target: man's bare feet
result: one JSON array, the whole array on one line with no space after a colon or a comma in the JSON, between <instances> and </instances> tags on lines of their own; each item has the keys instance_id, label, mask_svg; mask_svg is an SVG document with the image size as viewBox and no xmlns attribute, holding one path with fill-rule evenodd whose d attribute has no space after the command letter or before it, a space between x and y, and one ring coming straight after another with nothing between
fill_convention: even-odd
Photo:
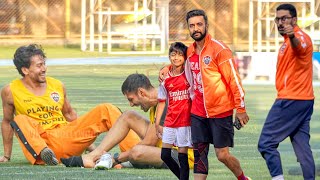
<instances>
[{"instance_id":1,"label":"man's bare feet","mask_svg":"<svg viewBox=\"0 0 320 180\"><path fill-rule=\"evenodd\" d=\"M85 168L92 168L94 167L96 163L95 163L100 157L101 156L96 157L89 154L91 153L82 155L82 160Z\"/></svg>"}]
</instances>

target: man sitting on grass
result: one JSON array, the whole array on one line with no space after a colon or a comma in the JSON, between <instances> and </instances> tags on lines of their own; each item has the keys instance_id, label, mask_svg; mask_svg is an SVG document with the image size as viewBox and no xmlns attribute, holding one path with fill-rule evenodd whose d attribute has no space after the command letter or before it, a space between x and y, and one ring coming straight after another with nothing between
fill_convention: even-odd
<instances>
[{"instance_id":1,"label":"man sitting on grass","mask_svg":"<svg viewBox=\"0 0 320 180\"><path fill-rule=\"evenodd\" d=\"M19 47L15 52L13 61L18 71L22 78L14 80L2 89L1 94L3 110L2 133L4 151L4 155L0 157L0 162L8 162L12 157L13 134L15 133L25 156L31 164L38 164L57 165L60 158L66 158L73 156L81 155L94 141L99 134L110 130L121 114L120 110L115 106L111 104L103 104L99 105L79 118L67 98L66 90L62 82L56 79L46 76L47 67L46 64L46 57L41 47L37 45L31 44L32 45ZM119 144L121 151L126 151L130 149L139 142L139 136L130 130Z\"/></svg>"},{"instance_id":2,"label":"man sitting on grass","mask_svg":"<svg viewBox=\"0 0 320 180\"><path fill-rule=\"evenodd\" d=\"M81 156L73 157L66 159L61 159L62 163L69 167L79 166L88 168L95 167L98 169L103 169L102 166L109 169L108 164L103 161L109 161L111 157L110 155L103 156L102 155L114 147L125 138L130 130L132 130L140 136L141 141L131 149L125 152L120 153L119 156L112 158L113 166L122 162L130 161L135 167L144 164L156 167L160 167L164 166L163 162L161 159L161 139L158 139L154 122L155 122L155 110L158 103L158 94L157 89L152 86L149 79L144 74L132 74L127 77L122 86L122 92L129 101L130 106L140 106L143 111L150 111L150 121L135 111L126 111L121 115L96 149L89 153ZM191 149L188 154L189 156L189 164L193 169L193 152ZM95 162L100 159L100 160L98 164Z\"/></svg>"}]
</instances>

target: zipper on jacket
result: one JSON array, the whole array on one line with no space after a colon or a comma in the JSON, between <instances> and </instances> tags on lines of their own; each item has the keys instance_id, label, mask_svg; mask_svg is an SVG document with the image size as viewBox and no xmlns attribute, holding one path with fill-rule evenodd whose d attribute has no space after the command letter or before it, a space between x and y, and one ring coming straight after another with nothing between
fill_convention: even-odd
<instances>
[{"instance_id":1,"label":"zipper on jacket","mask_svg":"<svg viewBox=\"0 0 320 180\"><path fill-rule=\"evenodd\" d=\"M202 62L200 60L201 54L203 50L206 46L204 45L199 54L199 58L198 61L199 59L199 64L201 76L201 80L203 91L203 98L204 108L206 113L206 117L209 118L208 112L206 107L205 100L205 95L204 90L205 92L204 87L203 79L202 66Z\"/></svg>"}]
</instances>

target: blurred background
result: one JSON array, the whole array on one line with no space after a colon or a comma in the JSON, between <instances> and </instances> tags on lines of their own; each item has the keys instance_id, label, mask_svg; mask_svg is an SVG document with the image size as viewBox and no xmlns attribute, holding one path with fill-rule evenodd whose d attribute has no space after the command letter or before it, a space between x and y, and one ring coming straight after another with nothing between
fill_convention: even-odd
<instances>
[{"instance_id":1,"label":"blurred background","mask_svg":"<svg viewBox=\"0 0 320 180\"><path fill-rule=\"evenodd\" d=\"M80 45L82 40L82 50L96 50L112 53L112 50L121 47L131 51L146 50L161 53L167 48L169 43L174 41L191 42L186 23L185 16L188 11L195 8L204 9L208 16L210 34L215 38L223 41L231 47L233 51L275 51L277 47L275 37L278 37L274 23L275 9L281 1L275 0L154 0L41 0L0 0L0 44L16 44L30 41L56 45L75 44ZM320 37L319 25L320 7L319 9L320 0L294 0L293 3L298 10L299 24L314 36L315 41L319 41ZM316 42L317 51L320 43ZM99 50L99 43L103 44ZM152 42L154 47L152 50Z\"/></svg>"},{"instance_id":2,"label":"blurred background","mask_svg":"<svg viewBox=\"0 0 320 180\"><path fill-rule=\"evenodd\" d=\"M233 50L235 59L242 78L249 80L265 79L273 83L276 63L276 53L283 41L274 22L276 7L281 3L287 2L296 6L298 15L298 25L311 36L314 44L314 79L320 79L320 0L287 0L283 1L277 0L72 0L0 0L0 52L0 58L11 58L17 46L33 43L37 43L47 47L55 47L49 57L54 57L61 52L61 57L87 57L88 55L79 52L91 52L104 54L90 54L94 56L107 57L114 55L124 56L129 55L166 55L169 44L175 41L182 41L188 45L193 42L189 34L185 16L187 12L195 8L205 10L208 16L209 32L215 39L222 40ZM56 49L61 46L70 48L68 49ZM69 51L72 46L73 52Z\"/></svg>"}]
</instances>

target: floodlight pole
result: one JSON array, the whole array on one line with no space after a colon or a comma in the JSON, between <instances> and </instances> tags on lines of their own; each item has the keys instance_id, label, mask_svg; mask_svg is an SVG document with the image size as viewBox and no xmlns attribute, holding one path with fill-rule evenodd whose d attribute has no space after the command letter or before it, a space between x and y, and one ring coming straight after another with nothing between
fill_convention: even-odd
<instances>
[{"instance_id":1,"label":"floodlight pole","mask_svg":"<svg viewBox=\"0 0 320 180\"><path fill-rule=\"evenodd\" d=\"M70 0L65 0L65 7L66 5L65 12L65 38L67 41L70 37Z\"/></svg>"},{"instance_id":2,"label":"floodlight pole","mask_svg":"<svg viewBox=\"0 0 320 180\"><path fill-rule=\"evenodd\" d=\"M250 0L249 3L249 50L250 54L252 52L254 52L253 45L253 31L254 27L253 22L253 0Z\"/></svg>"},{"instance_id":3,"label":"floodlight pole","mask_svg":"<svg viewBox=\"0 0 320 180\"><path fill-rule=\"evenodd\" d=\"M152 14L151 19L152 17L151 22L151 23L154 27L156 24L156 1L154 0L152 2L152 10L151 14L152 12L151 16ZM151 42L152 46L151 44L152 51L155 51L156 47L156 44L155 39L152 39Z\"/></svg>"},{"instance_id":4,"label":"floodlight pole","mask_svg":"<svg viewBox=\"0 0 320 180\"><path fill-rule=\"evenodd\" d=\"M89 51L94 51L94 8L95 0L90 0L90 10L89 19L90 31L89 29L90 33L90 41L89 39L90 44L89 47Z\"/></svg>"},{"instance_id":5,"label":"floodlight pole","mask_svg":"<svg viewBox=\"0 0 320 180\"><path fill-rule=\"evenodd\" d=\"M98 0L98 13L99 11L98 18L98 27L99 35L98 33L99 38L98 49L99 52L102 52L103 50L103 43L102 32L103 24L102 26L103 15L101 14L102 10L102 0Z\"/></svg>"},{"instance_id":6,"label":"floodlight pole","mask_svg":"<svg viewBox=\"0 0 320 180\"><path fill-rule=\"evenodd\" d=\"M81 0L81 50L84 51L87 49L86 42L86 0Z\"/></svg>"},{"instance_id":7,"label":"floodlight pole","mask_svg":"<svg viewBox=\"0 0 320 180\"><path fill-rule=\"evenodd\" d=\"M235 49L238 43L238 7L239 9L238 4L238 0L233 0L233 40L232 45L233 43L233 49Z\"/></svg>"}]
</instances>

